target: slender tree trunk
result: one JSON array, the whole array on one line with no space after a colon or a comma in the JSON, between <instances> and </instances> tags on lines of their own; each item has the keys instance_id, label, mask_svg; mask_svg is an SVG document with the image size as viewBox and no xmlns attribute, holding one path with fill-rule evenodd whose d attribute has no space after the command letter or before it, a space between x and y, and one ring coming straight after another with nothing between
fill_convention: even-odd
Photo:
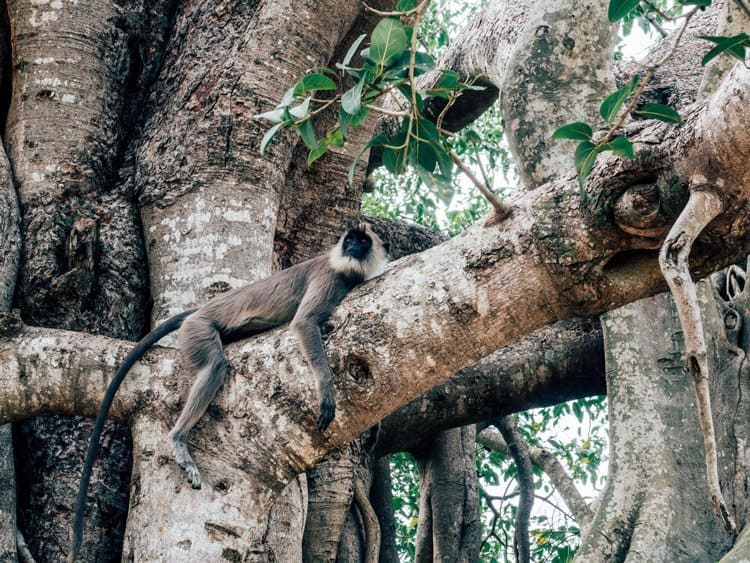
<instances>
[{"instance_id":1,"label":"slender tree trunk","mask_svg":"<svg viewBox=\"0 0 750 563\"><path fill-rule=\"evenodd\" d=\"M426 452L416 454L420 476L420 503L415 562L443 561L472 562L477 560L481 535L476 467L474 459L475 427L471 425L440 432Z\"/></svg>"}]
</instances>

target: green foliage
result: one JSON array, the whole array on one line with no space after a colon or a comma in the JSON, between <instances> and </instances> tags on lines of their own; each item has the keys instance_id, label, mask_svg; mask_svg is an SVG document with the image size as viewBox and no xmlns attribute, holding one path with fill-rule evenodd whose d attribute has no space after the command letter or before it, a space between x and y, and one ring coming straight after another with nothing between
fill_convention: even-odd
<instances>
[{"instance_id":1,"label":"green foliage","mask_svg":"<svg viewBox=\"0 0 750 563\"><path fill-rule=\"evenodd\" d=\"M574 160L581 188L600 153L610 151L623 158L635 158L634 146L627 138L616 135L628 114L641 118L658 120L669 123L678 124L682 123L681 117L675 109L667 105L650 103L635 107L646 84L652 77L657 67L649 67L645 78L635 75L625 84L603 100L599 109L600 116L609 127L604 134L594 135L591 125L579 122L564 125L555 131L553 138L581 141L574 150ZM698 7L705 7L711 5L711 0L647 0L609 0L608 17L611 22L623 21L623 34L629 34L634 21L638 21L645 32L649 32L652 25L657 27L666 20L671 20L682 15L682 11L687 7L692 6L691 10L684 14L684 26ZM750 45L750 38L745 32L733 37L701 36L717 45L703 57L702 65L724 52L744 61L746 47ZM667 57L659 62L657 66L664 64L674 54L674 49Z\"/></svg>"},{"instance_id":2,"label":"green foliage","mask_svg":"<svg viewBox=\"0 0 750 563\"><path fill-rule=\"evenodd\" d=\"M732 37L710 36L701 36L699 37L717 45L707 53L703 58L701 62L704 66L714 58L723 53L726 53L744 62L746 55L745 49L750 46L750 36L744 32Z\"/></svg>"},{"instance_id":3,"label":"green foliage","mask_svg":"<svg viewBox=\"0 0 750 563\"><path fill-rule=\"evenodd\" d=\"M640 2L640 0L611 0L608 9L608 18L610 22L616 22L633 12Z\"/></svg>"},{"instance_id":4,"label":"green foliage","mask_svg":"<svg viewBox=\"0 0 750 563\"><path fill-rule=\"evenodd\" d=\"M373 31L371 37L371 44L368 50L363 54L363 58L371 60L381 72L389 66L407 50L409 46L409 39L404 26L398 18L390 17L380 21Z\"/></svg>"},{"instance_id":5,"label":"green foliage","mask_svg":"<svg viewBox=\"0 0 750 563\"><path fill-rule=\"evenodd\" d=\"M593 133L591 128L588 124L580 122L575 122L561 126L553 134L553 139L561 139L582 140L584 141L592 139Z\"/></svg>"},{"instance_id":6,"label":"green foliage","mask_svg":"<svg viewBox=\"0 0 750 563\"><path fill-rule=\"evenodd\" d=\"M640 117L648 119L655 119L670 123L682 123L682 119L677 111L670 107L662 104L654 103L641 105L638 109L633 111L634 114Z\"/></svg>"},{"instance_id":7,"label":"green foliage","mask_svg":"<svg viewBox=\"0 0 750 563\"><path fill-rule=\"evenodd\" d=\"M452 175L450 183L427 182L419 173L408 170L397 178L391 173L381 169L375 172L376 191L363 196L363 213L390 217L409 221L442 231L452 236L458 234L488 211L487 201L459 175ZM503 138L502 120L498 107L493 107L471 125L453 136L450 140L451 149L468 165L486 170L488 184L495 185L502 179L504 184L515 183L517 176L512 165L512 160Z\"/></svg>"},{"instance_id":8,"label":"green foliage","mask_svg":"<svg viewBox=\"0 0 750 563\"><path fill-rule=\"evenodd\" d=\"M418 473L415 460L411 454L403 452L390 455L391 475L394 509L394 519L396 535L396 545L400 560L413 561L415 554L415 543L419 506L419 490Z\"/></svg>"},{"instance_id":9,"label":"green foliage","mask_svg":"<svg viewBox=\"0 0 750 563\"><path fill-rule=\"evenodd\" d=\"M353 42L342 61L336 64L337 72L327 69L312 69L284 94L280 103L273 110L254 116L273 124L261 142L261 153L265 150L278 132L285 128L296 128L308 149L308 163L312 164L332 146L343 146L352 129L360 125L369 113L377 110L372 104L386 92L398 91L403 95L405 108L395 112L402 122L396 133L375 136L364 148L383 147L383 165L392 175L400 175L412 168L423 183L433 187L437 192L444 191L451 185L453 170L452 150L446 136L435 124L423 115L425 97L436 96L451 101L465 90L480 88L461 81L457 73L445 70L436 86L426 91L417 90L413 78L435 69L434 59L428 52L411 49L413 30L396 17L388 17L381 20L370 34L368 47L359 50L367 37L363 34ZM315 115L338 103L338 121L321 136L317 135L313 122ZM413 9L416 2L404 0L398 4L406 11ZM349 174L351 180L362 151L353 164ZM359 67L353 63L359 51Z\"/></svg>"},{"instance_id":10,"label":"green foliage","mask_svg":"<svg viewBox=\"0 0 750 563\"><path fill-rule=\"evenodd\" d=\"M548 449L562 462L579 487L594 495L604 482L603 471L605 467L607 450L606 421L607 413L605 396L558 404L552 407L528 411L519 415L519 430L530 445ZM513 553L513 534L517 500L515 480L516 470L513 461L502 453L476 447L476 467L481 489L480 508L483 528L480 561L509 563L515 560ZM566 511L551 482L539 470L535 470L536 501L530 524L530 535L533 561L551 561L561 563L571 561L580 541L580 528ZM394 497L394 510L398 552L401 560L410 561L414 559L415 539L418 520L419 495L416 463L410 454L400 453L391 456L391 473Z\"/></svg>"},{"instance_id":11,"label":"green foliage","mask_svg":"<svg viewBox=\"0 0 750 563\"><path fill-rule=\"evenodd\" d=\"M519 414L518 421L520 432L530 445L545 448L561 461L580 489L594 494L604 481L602 474L605 467L607 449L606 426L606 398L598 397L564 403ZM517 504L516 468L510 457L495 451L488 451L478 447L476 453L477 470L483 492L481 500L484 539L479 559L483 561L511 562L515 560L513 553L513 527ZM552 484L544 474L535 468L534 481L536 500L530 523L531 561L553 561L562 563L572 560L580 540L579 526L566 511Z\"/></svg>"},{"instance_id":12,"label":"green foliage","mask_svg":"<svg viewBox=\"0 0 750 563\"><path fill-rule=\"evenodd\" d=\"M610 95L600 104L600 116L608 123L613 123L617 118L625 101L629 98L637 86L640 80L640 76L636 74L632 77L630 81Z\"/></svg>"}]
</instances>

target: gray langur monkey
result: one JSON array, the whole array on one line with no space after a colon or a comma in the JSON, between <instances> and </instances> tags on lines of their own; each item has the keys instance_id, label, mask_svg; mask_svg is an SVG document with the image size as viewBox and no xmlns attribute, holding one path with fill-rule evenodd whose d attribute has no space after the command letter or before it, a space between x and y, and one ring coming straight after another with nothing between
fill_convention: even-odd
<instances>
[{"instance_id":1,"label":"gray langur monkey","mask_svg":"<svg viewBox=\"0 0 750 563\"><path fill-rule=\"evenodd\" d=\"M265 279L218 295L202 307L180 313L168 319L139 341L125 359L107 389L92 432L83 469L74 516L72 545L68 561L74 561L81 544L83 515L92 467L102 429L115 394L130 368L152 345L168 334L179 329L178 338L183 363L196 377L184 407L168 436L176 462L185 472L194 489L201 488L201 476L186 444L187 435L207 409L226 379L227 365L223 351L223 344L239 340L268 330L291 321L290 327L298 337L304 356L316 376L320 408L317 424L321 431L327 428L335 414L334 384L323 345L320 328L348 292L356 285L381 273L387 260L387 252L382 242L366 222L347 229L329 252L276 273Z\"/></svg>"}]
</instances>

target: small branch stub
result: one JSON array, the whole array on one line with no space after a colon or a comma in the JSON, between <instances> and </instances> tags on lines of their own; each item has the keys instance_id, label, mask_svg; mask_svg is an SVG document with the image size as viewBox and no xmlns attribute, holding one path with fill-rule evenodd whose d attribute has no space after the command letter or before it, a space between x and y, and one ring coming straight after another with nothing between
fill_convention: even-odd
<instances>
[{"instance_id":1,"label":"small branch stub","mask_svg":"<svg viewBox=\"0 0 750 563\"><path fill-rule=\"evenodd\" d=\"M714 508L729 533L736 533L736 524L724 501L719 482L717 451L710 398L707 350L696 288L690 274L688 260L694 241L709 223L722 211L723 203L719 195L695 185L691 190L688 202L669 232L662 246L659 258L661 270L670 288L683 332L686 352L685 371L691 375L695 389L699 418L704 441L708 488Z\"/></svg>"}]
</instances>

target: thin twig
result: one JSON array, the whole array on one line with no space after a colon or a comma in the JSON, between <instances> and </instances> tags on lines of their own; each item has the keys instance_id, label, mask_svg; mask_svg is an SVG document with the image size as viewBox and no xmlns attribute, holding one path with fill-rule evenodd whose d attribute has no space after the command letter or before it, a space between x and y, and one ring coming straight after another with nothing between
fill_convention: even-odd
<instances>
[{"instance_id":1,"label":"thin twig","mask_svg":"<svg viewBox=\"0 0 750 563\"><path fill-rule=\"evenodd\" d=\"M396 17L409 16L414 14L418 12L420 8L421 4L416 6L410 10L406 11L382 11L377 9L370 6L366 3L362 1L362 5L365 10L370 12L381 17Z\"/></svg>"},{"instance_id":2,"label":"thin twig","mask_svg":"<svg viewBox=\"0 0 750 563\"><path fill-rule=\"evenodd\" d=\"M497 219L501 219L508 215L510 211L509 206L500 200L495 193L490 190L461 160L452 150L449 153L454 164L464 173L491 205Z\"/></svg>"},{"instance_id":3,"label":"thin twig","mask_svg":"<svg viewBox=\"0 0 750 563\"><path fill-rule=\"evenodd\" d=\"M393 117L409 117L409 112L404 110L404 111L389 110L381 107L370 104L363 104L365 108L373 112Z\"/></svg>"},{"instance_id":4,"label":"thin twig","mask_svg":"<svg viewBox=\"0 0 750 563\"><path fill-rule=\"evenodd\" d=\"M692 187L688 202L675 222L662 246L659 257L659 264L672 294L683 333L686 352L685 371L692 376L696 396L699 420L704 440L707 481L712 504L727 530L733 534L737 530L735 522L726 505L720 488L716 442L709 391L709 366L703 324L696 288L689 271L689 255L695 240L705 228L723 209L723 203L718 195L700 185Z\"/></svg>"},{"instance_id":5,"label":"thin twig","mask_svg":"<svg viewBox=\"0 0 750 563\"><path fill-rule=\"evenodd\" d=\"M663 38L667 38L668 34L654 18L649 14L645 12L644 16L647 20L657 31Z\"/></svg>"},{"instance_id":6,"label":"thin twig","mask_svg":"<svg viewBox=\"0 0 750 563\"><path fill-rule=\"evenodd\" d=\"M620 115L617 121L607 132L601 139L597 141L596 146L599 147L607 143L611 139L615 132L621 128L627 118L634 109L645 89L655 75L656 71L674 56L691 19L699 9L697 6L684 16L685 20L677 35L669 52L658 62L648 67L646 74L633 94L630 101L623 112Z\"/></svg>"}]
</instances>

